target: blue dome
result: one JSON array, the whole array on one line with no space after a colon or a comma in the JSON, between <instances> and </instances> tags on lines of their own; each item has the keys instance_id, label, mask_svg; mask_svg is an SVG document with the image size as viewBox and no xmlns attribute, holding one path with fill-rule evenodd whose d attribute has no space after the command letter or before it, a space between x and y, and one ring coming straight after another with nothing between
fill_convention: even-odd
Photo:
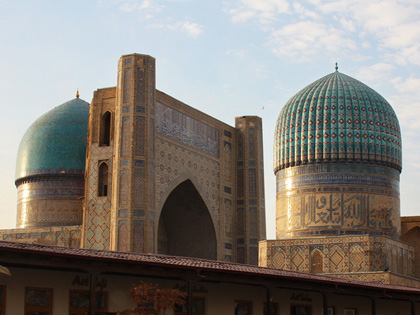
<instances>
[{"instance_id":1,"label":"blue dome","mask_svg":"<svg viewBox=\"0 0 420 315\"><path fill-rule=\"evenodd\" d=\"M16 167L16 180L20 179L27 176L50 173L79 173L84 171L85 167L87 132L88 127L89 103L78 98L75 98L51 110L39 118L31 125L22 138L18 151Z\"/></svg>"},{"instance_id":2,"label":"blue dome","mask_svg":"<svg viewBox=\"0 0 420 315\"><path fill-rule=\"evenodd\" d=\"M338 162L354 162L384 165L389 166L401 171L401 140L400 129L397 117L391 106L382 96L361 82L337 71L318 80L304 88L289 100L281 111L276 126L274 140L274 172L296 165Z\"/></svg>"}]
</instances>

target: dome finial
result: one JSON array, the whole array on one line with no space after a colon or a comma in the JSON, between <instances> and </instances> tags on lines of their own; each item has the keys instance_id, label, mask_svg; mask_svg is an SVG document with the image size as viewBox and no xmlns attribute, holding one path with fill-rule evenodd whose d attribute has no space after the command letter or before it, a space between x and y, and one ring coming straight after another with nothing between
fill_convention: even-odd
<instances>
[{"instance_id":1,"label":"dome finial","mask_svg":"<svg viewBox=\"0 0 420 315\"><path fill-rule=\"evenodd\" d=\"M338 71L338 64L336 61L335 65L335 69L337 73Z\"/></svg>"},{"instance_id":2,"label":"dome finial","mask_svg":"<svg viewBox=\"0 0 420 315\"><path fill-rule=\"evenodd\" d=\"M80 94L79 95L79 90L77 88L76 97L77 98L79 98Z\"/></svg>"}]
</instances>

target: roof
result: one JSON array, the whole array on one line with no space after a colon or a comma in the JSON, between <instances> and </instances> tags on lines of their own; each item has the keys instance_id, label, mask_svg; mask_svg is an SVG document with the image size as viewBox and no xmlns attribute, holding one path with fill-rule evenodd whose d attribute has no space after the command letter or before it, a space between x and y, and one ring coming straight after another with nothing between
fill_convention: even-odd
<instances>
[{"instance_id":1,"label":"roof","mask_svg":"<svg viewBox=\"0 0 420 315\"><path fill-rule=\"evenodd\" d=\"M251 279L255 277L274 280L285 280L292 284L297 282L316 284L331 285L334 287L351 287L359 289L376 290L399 293L420 295L420 289L415 288L367 282L349 279L331 277L323 275L266 268L243 264L217 261L195 258L150 254L121 252L87 249L79 249L57 246L33 244L0 241L0 251L3 253L0 256L0 263L7 255L7 253L17 253L25 255L25 260L21 264L30 264L30 255L43 256L49 257L48 262L53 258L63 258L67 263L71 259L77 259L79 267L84 260L91 268L95 262L100 263L117 264L121 270L133 270L125 266L132 265L152 266L163 269L192 270L197 274L204 275L211 279L211 274L222 274L225 280L227 275L237 275L246 276ZM59 264L59 259L54 259L54 263Z\"/></svg>"},{"instance_id":2,"label":"roof","mask_svg":"<svg viewBox=\"0 0 420 315\"><path fill-rule=\"evenodd\" d=\"M26 176L49 173L47 174L83 172L85 168L86 142L87 136L89 109L89 104L83 100L76 98L54 108L37 119L28 129L25 133L20 143L18 151L16 166L16 179L22 178Z\"/></svg>"},{"instance_id":3,"label":"roof","mask_svg":"<svg viewBox=\"0 0 420 315\"><path fill-rule=\"evenodd\" d=\"M281 111L276 124L274 140L274 172L293 165L339 162L357 162L390 166L400 171L402 166L400 126L397 117L391 106L380 94L361 82L351 77L336 71L316 81L302 89L288 101Z\"/></svg>"}]
</instances>

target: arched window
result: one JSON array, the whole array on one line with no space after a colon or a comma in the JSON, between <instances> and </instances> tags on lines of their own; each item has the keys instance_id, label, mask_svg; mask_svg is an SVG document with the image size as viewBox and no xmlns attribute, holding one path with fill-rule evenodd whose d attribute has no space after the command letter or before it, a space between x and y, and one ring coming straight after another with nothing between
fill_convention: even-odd
<instances>
[{"instance_id":1,"label":"arched window","mask_svg":"<svg viewBox=\"0 0 420 315\"><path fill-rule=\"evenodd\" d=\"M108 168L109 170L108 165L106 162L102 162L99 167L98 186L98 196L100 197L109 195L108 194Z\"/></svg>"},{"instance_id":2,"label":"arched window","mask_svg":"<svg viewBox=\"0 0 420 315\"><path fill-rule=\"evenodd\" d=\"M108 111L103 114L101 118L100 131L100 141L99 145L102 146L109 146L110 144L111 139L112 135L112 128L111 113Z\"/></svg>"},{"instance_id":3,"label":"arched window","mask_svg":"<svg viewBox=\"0 0 420 315\"><path fill-rule=\"evenodd\" d=\"M316 249L312 252L310 259L310 272L313 273L323 273L323 255L320 250Z\"/></svg>"}]
</instances>

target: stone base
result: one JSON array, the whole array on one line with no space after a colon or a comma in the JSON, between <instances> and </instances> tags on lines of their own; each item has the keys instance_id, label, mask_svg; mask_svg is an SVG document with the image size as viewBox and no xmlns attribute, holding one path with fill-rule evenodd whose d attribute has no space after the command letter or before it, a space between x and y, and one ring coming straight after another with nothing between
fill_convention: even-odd
<instances>
[{"instance_id":1,"label":"stone base","mask_svg":"<svg viewBox=\"0 0 420 315\"><path fill-rule=\"evenodd\" d=\"M74 248L80 248L81 232L81 225L76 225L74 226L41 227L24 228L20 229L10 229L0 230L0 240L5 241L41 244L48 245L56 245Z\"/></svg>"},{"instance_id":2,"label":"stone base","mask_svg":"<svg viewBox=\"0 0 420 315\"><path fill-rule=\"evenodd\" d=\"M259 244L259 266L271 268L305 272L318 273L338 274L355 273L378 272L388 271L392 273L407 276L413 276L413 268L414 250L412 246L385 236L376 236L364 235L362 236L337 236L302 238L282 240L273 240L261 241Z\"/></svg>"},{"instance_id":3,"label":"stone base","mask_svg":"<svg viewBox=\"0 0 420 315\"><path fill-rule=\"evenodd\" d=\"M325 275L336 277L341 277L370 282L373 282L386 284L403 286L410 287L420 288L420 279L415 278L396 274L389 272L369 272L367 273L354 273L332 274L327 274Z\"/></svg>"}]
</instances>

